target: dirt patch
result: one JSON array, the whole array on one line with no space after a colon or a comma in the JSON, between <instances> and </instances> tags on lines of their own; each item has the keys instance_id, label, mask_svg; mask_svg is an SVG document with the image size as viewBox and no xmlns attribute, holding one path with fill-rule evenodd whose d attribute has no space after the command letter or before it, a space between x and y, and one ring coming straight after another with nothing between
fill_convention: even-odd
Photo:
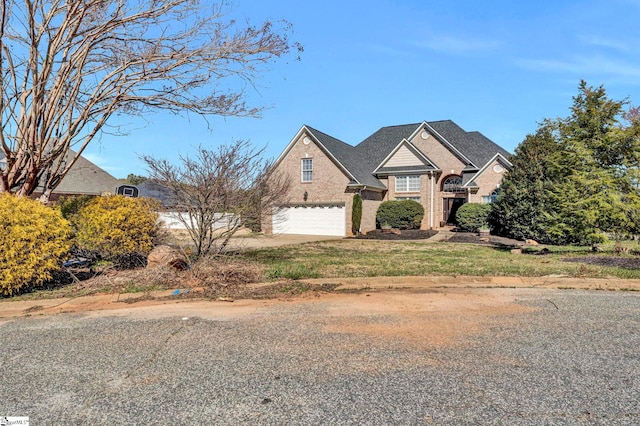
<instances>
[{"instance_id":1,"label":"dirt patch","mask_svg":"<svg viewBox=\"0 0 640 426\"><path fill-rule=\"evenodd\" d=\"M343 303L335 308L330 315L336 315L335 321L325 328L327 332L369 335L372 339L399 340L406 344L428 347L439 346L450 346L464 337L482 332L488 323L498 317L503 317L506 322L510 316L534 310L513 302L512 291L434 290L428 292L394 292L366 293L347 299L349 303L348 310Z\"/></svg>"},{"instance_id":2,"label":"dirt patch","mask_svg":"<svg viewBox=\"0 0 640 426\"><path fill-rule=\"evenodd\" d=\"M382 230L376 230L368 232L364 235L359 235L352 238L359 239L391 240L414 240L427 239L432 237L438 233L438 231L432 230L402 230L398 233L390 232L382 232Z\"/></svg>"}]
</instances>

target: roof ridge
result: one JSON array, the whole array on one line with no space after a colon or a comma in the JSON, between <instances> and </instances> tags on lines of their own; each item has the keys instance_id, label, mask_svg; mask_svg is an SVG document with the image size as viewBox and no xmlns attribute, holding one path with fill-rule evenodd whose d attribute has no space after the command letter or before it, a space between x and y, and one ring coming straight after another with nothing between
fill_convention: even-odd
<instances>
[{"instance_id":1,"label":"roof ridge","mask_svg":"<svg viewBox=\"0 0 640 426\"><path fill-rule=\"evenodd\" d=\"M315 133L319 133L323 135L331 138L348 146L352 147L354 146L350 144L327 133L305 124L304 127Z\"/></svg>"}]
</instances>

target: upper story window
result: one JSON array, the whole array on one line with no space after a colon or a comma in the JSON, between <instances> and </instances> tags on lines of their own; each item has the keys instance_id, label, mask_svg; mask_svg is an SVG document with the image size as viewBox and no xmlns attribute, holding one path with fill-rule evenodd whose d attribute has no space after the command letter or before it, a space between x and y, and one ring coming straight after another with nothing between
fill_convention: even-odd
<instances>
[{"instance_id":1,"label":"upper story window","mask_svg":"<svg viewBox=\"0 0 640 426\"><path fill-rule=\"evenodd\" d=\"M442 192L452 192L456 193L465 192L465 190L462 186L462 176L452 175L444 179L442 186Z\"/></svg>"},{"instance_id":2,"label":"upper story window","mask_svg":"<svg viewBox=\"0 0 640 426\"><path fill-rule=\"evenodd\" d=\"M313 180L313 163L312 159L302 159L301 174L301 181L304 182L312 182Z\"/></svg>"},{"instance_id":3,"label":"upper story window","mask_svg":"<svg viewBox=\"0 0 640 426\"><path fill-rule=\"evenodd\" d=\"M420 175L409 175L407 176L396 176L395 180L396 184L396 192L420 192Z\"/></svg>"}]
</instances>

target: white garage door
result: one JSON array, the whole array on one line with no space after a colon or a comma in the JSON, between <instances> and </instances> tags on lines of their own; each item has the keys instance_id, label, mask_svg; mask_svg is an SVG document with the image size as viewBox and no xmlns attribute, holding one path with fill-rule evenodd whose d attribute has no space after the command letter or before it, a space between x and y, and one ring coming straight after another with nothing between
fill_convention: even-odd
<instances>
[{"instance_id":1,"label":"white garage door","mask_svg":"<svg viewBox=\"0 0 640 426\"><path fill-rule=\"evenodd\" d=\"M273 219L273 232L277 234L293 234L316 235L345 236L345 206L297 206L282 209Z\"/></svg>"}]
</instances>

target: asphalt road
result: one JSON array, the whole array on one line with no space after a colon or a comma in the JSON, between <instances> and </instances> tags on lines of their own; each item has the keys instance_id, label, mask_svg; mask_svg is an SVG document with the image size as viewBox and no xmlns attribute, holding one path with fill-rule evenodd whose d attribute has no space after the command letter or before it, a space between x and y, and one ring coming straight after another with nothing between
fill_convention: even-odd
<instances>
[{"instance_id":1,"label":"asphalt road","mask_svg":"<svg viewBox=\"0 0 640 426\"><path fill-rule=\"evenodd\" d=\"M364 425L415 424L496 424L503 425L576 424L640 424L640 293L628 292L528 289L488 289L484 290L444 290L418 294L383 293L312 297L301 301L287 301L200 305L194 310L187 304L106 312L23 317L0 323L0 416L29 416L32 425L166 424L195 425L230 424L344 424Z\"/></svg>"}]
</instances>

